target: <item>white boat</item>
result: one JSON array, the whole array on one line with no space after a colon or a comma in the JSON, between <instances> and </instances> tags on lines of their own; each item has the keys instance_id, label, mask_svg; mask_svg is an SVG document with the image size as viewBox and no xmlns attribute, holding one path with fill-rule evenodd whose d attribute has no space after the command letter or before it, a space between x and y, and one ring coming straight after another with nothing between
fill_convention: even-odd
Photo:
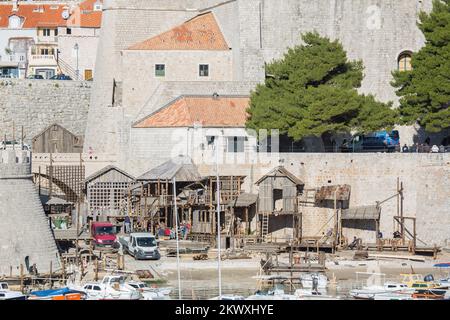
<instances>
[{"instance_id":1,"label":"white boat","mask_svg":"<svg viewBox=\"0 0 450 320\"><path fill-rule=\"evenodd\" d=\"M172 290L171 288L150 288L146 283L137 281L130 281L125 283L125 285L131 288L140 292L142 296L142 300L169 300L170 298L170 294Z\"/></svg>"},{"instance_id":2,"label":"white boat","mask_svg":"<svg viewBox=\"0 0 450 320\"><path fill-rule=\"evenodd\" d=\"M13 291L9 290L9 286L8 283L4 282L1 282L0 285L0 300L26 300L26 296L21 293L22 292Z\"/></svg>"},{"instance_id":3,"label":"white boat","mask_svg":"<svg viewBox=\"0 0 450 320\"><path fill-rule=\"evenodd\" d=\"M383 286L376 285L364 287L361 289L355 289L350 291L349 294L355 299L370 300L374 300L377 295L381 295L381 298L385 297L386 298L388 294L395 294L398 298L400 294L401 295L410 296L415 292L415 288L409 288L407 284L401 283L390 282L386 282Z\"/></svg>"},{"instance_id":4,"label":"white boat","mask_svg":"<svg viewBox=\"0 0 450 320\"><path fill-rule=\"evenodd\" d=\"M247 297L246 300L263 300L261 301L270 300L299 300L299 298L298 297L294 295L286 294L283 289L281 289L277 288L277 289L269 291L266 293L259 292L254 295Z\"/></svg>"},{"instance_id":5,"label":"white boat","mask_svg":"<svg viewBox=\"0 0 450 320\"><path fill-rule=\"evenodd\" d=\"M313 288L314 280L318 280L318 284L317 288L320 289L326 289L328 285L328 278L325 274L319 273L305 273L300 276L300 280L303 288L305 289L309 289Z\"/></svg>"},{"instance_id":6,"label":"white boat","mask_svg":"<svg viewBox=\"0 0 450 320\"><path fill-rule=\"evenodd\" d=\"M231 301L239 301L244 300L246 299L242 296L236 295L223 295L220 297L215 297L208 300L214 300Z\"/></svg>"},{"instance_id":7,"label":"white boat","mask_svg":"<svg viewBox=\"0 0 450 320\"><path fill-rule=\"evenodd\" d=\"M83 285L82 290L87 293L87 300L138 300L142 299L141 292L131 287L126 284L124 276L105 276L100 283L96 282L89 282Z\"/></svg>"},{"instance_id":8,"label":"white boat","mask_svg":"<svg viewBox=\"0 0 450 320\"><path fill-rule=\"evenodd\" d=\"M343 300L339 297L335 297L328 295L325 291L321 291L315 292L311 290L305 289L297 289L294 294L300 300Z\"/></svg>"},{"instance_id":9,"label":"white boat","mask_svg":"<svg viewBox=\"0 0 450 320\"><path fill-rule=\"evenodd\" d=\"M383 301L392 300L414 300L411 294L395 293L385 293L381 294L376 294L373 299L374 300L379 300Z\"/></svg>"}]
</instances>

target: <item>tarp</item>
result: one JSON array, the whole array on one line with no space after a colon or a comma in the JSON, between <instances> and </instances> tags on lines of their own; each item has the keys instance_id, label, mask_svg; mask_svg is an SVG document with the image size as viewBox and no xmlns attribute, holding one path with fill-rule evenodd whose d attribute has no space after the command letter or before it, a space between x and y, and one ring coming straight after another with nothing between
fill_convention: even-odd
<instances>
[{"instance_id":1,"label":"tarp","mask_svg":"<svg viewBox=\"0 0 450 320\"><path fill-rule=\"evenodd\" d=\"M344 210L343 211L341 219L344 220L376 220L380 219L380 208L376 206L364 206L360 207L356 207Z\"/></svg>"},{"instance_id":2,"label":"tarp","mask_svg":"<svg viewBox=\"0 0 450 320\"><path fill-rule=\"evenodd\" d=\"M49 290L35 291L30 293L30 295L40 297L44 297L59 296L63 295L80 293L84 294L84 292L70 289L71 288L66 287L65 288Z\"/></svg>"},{"instance_id":3,"label":"tarp","mask_svg":"<svg viewBox=\"0 0 450 320\"><path fill-rule=\"evenodd\" d=\"M434 267L437 268L450 268L450 263L442 263L438 264L435 264Z\"/></svg>"}]
</instances>

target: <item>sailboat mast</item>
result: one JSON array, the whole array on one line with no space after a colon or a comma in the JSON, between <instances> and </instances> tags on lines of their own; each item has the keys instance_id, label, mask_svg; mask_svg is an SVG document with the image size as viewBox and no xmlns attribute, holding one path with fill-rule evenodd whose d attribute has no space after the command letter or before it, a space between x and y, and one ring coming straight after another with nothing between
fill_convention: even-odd
<instances>
[{"instance_id":1,"label":"sailboat mast","mask_svg":"<svg viewBox=\"0 0 450 320\"><path fill-rule=\"evenodd\" d=\"M180 262L179 241L179 226L178 217L177 204L176 183L176 179L174 176L173 181L173 193L175 221L176 225L175 228L176 228L175 232L176 238L177 258L177 266L178 278L178 282L179 300L182 300L181 276L180 267Z\"/></svg>"},{"instance_id":2,"label":"sailboat mast","mask_svg":"<svg viewBox=\"0 0 450 320\"><path fill-rule=\"evenodd\" d=\"M221 263L221 232L220 223L221 225L220 216L220 187L219 164L219 149L220 139L218 139L218 142L216 148L216 170L217 192L217 238L218 260L218 271L219 299L223 298L222 297L222 286Z\"/></svg>"}]
</instances>

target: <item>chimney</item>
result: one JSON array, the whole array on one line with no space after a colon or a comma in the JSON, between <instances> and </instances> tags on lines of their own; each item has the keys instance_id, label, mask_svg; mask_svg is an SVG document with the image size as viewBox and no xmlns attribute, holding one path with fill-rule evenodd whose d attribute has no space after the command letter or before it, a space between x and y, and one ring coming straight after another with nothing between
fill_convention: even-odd
<instances>
[{"instance_id":1,"label":"chimney","mask_svg":"<svg viewBox=\"0 0 450 320\"><path fill-rule=\"evenodd\" d=\"M18 0L13 0L13 6L12 10L13 12L17 12L18 10L19 5L18 4Z\"/></svg>"}]
</instances>

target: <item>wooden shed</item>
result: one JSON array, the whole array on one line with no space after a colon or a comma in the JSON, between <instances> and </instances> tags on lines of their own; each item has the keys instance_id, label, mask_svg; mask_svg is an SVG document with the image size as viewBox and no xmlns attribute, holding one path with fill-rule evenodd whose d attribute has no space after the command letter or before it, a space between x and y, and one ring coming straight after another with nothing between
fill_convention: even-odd
<instances>
[{"instance_id":1,"label":"wooden shed","mask_svg":"<svg viewBox=\"0 0 450 320\"><path fill-rule=\"evenodd\" d=\"M280 166L271 171L256 182L259 188L258 213L272 213L276 212L286 214L295 214L298 210L297 197L304 185L304 183L294 175L284 168L285 167Z\"/></svg>"},{"instance_id":2,"label":"wooden shed","mask_svg":"<svg viewBox=\"0 0 450 320\"><path fill-rule=\"evenodd\" d=\"M55 123L46 128L32 139L32 151L35 153L81 153L83 149L83 138L74 134L60 125Z\"/></svg>"},{"instance_id":3,"label":"wooden shed","mask_svg":"<svg viewBox=\"0 0 450 320\"><path fill-rule=\"evenodd\" d=\"M267 236L271 235L270 241L277 242L287 242L291 240L295 237L295 227L299 223L297 215L298 211L298 195L303 191L304 183L281 165L271 171L256 182L259 187L258 206L259 234L264 241L268 241Z\"/></svg>"},{"instance_id":4,"label":"wooden shed","mask_svg":"<svg viewBox=\"0 0 450 320\"><path fill-rule=\"evenodd\" d=\"M130 185L134 182L134 177L122 170L114 166L108 166L85 179L85 188L87 196L89 216L100 217L104 220L110 217L123 215L127 213L126 195Z\"/></svg>"}]
</instances>

